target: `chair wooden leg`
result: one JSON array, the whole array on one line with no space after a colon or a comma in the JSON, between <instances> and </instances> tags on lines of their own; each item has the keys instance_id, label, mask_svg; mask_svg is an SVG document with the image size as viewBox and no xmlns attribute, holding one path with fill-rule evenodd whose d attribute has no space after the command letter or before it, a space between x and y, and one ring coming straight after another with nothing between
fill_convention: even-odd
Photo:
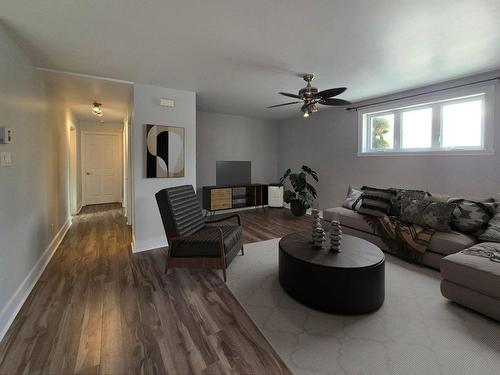
<instances>
[{"instance_id":1,"label":"chair wooden leg","mask_svg":"<svg viewBox=\"0 0 500 375\"><path fill-rule=\"evenodd\" d=\"M224 268L222 269L223 273L223 276L224 282L228 282L227 281L226 269Z\"/></svg>"},{"instance_id":2,"label":"chair wooden leg","mask_svg":"<svg viewBox=\"0 0 500 375\"><path fill-rule=\"evenodd\" d=\"M244 254L244 249L242 246L241 253L243 257Z\"/></svg>"},{"instance_id":3,"label":"chair wooden leg","mask_svg":"<svg viewBox=\"0 0 500 375\"><path fill-rule=\"evenodd\" d=\"M166 274L168 270L168 257L166 257L165 271L163 272Z\"/></svg>"}]
</instances>

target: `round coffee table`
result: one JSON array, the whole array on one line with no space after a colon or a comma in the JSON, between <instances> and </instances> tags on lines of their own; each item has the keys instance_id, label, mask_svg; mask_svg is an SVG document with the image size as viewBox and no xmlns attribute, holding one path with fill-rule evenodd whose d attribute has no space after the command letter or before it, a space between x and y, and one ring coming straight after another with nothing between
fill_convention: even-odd
<instances>
[{"instance_id":1,"label":"round coffee table","mask_svg":"<svg viewBox=\"0 0 500 375\"><path fill-rule=\"evenodd\" d=\"M311 234L307 232L289 234L279 241L279 280L284 290L291 296L300 302L315 309L327 312L341 314L360 314L376 310L382 305L385 295L385 275L384 271L385 257L382 251L375 245L363 239L348 235L343 235L341 245L342 252L336 253L329 250L329 243L325 244L325 249L316 249L311 242Z\"/></svg>"}]
</instances>

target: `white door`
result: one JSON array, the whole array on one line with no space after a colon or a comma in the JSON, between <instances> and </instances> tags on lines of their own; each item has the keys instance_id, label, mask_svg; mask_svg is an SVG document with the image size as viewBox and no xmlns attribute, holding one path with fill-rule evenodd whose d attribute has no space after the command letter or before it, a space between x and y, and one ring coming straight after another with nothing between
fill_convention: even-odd
<instances>
[{"instance_id":1,"label":"white door","mask_svg":"<svg viewBox=\"0 0 500 375\"><path fill-rule=\"evenodd\" d=\"M121 175L120 143L119 134L83 133L82 145L83 157L83 177L85 205L115 202L121 201L121 183L120 179Z\"/></svg>"}]
</instances>

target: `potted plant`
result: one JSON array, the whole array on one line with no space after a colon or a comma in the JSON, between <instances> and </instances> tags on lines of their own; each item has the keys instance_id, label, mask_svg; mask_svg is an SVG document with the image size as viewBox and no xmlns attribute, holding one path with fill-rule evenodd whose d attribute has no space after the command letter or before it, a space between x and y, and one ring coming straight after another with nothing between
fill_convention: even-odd
<instances>
[{"instance_id":1,"label":"potted plant","mask_svg":"<svg viewBox=\"0 0 500 375\"><path fill-rule=\"evenodd\" d=\"M292 173L290 168L286 170L285 174L280 178L280 183L284 183L287 177L293 189L286 189L284 192L284 201L290 204L291 211L293 215L298 216L304 215L307 209L311 207L312 203L317 196L317 193L315 189L311 184L307 182L307 176L312 177L317 183L319 180L316 172L307 166L303 165L299 173Z\"/></svg>"}]
</instances>

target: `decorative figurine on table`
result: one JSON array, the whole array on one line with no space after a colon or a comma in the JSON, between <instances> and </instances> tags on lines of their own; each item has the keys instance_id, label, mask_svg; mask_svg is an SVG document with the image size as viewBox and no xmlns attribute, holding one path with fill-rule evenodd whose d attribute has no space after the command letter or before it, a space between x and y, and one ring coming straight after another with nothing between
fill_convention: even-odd
<instances>
[{"instance_id":1,"label":"decorative figurine on table","mask_svg":"<svg viewBox=\"0 0 500 375\"><path fill-rule=\"evenodd\" d=\"M320 226L316 228L315 229L313 233L313 242L314 246L318 248L322 248L324 243L326 239L326 235L324 229Z\"/></svg>"},{"instance_id":2,"label":"decorative figurine on table","mask_svg":"<svg viewBox=\"0 0 500 375\"><path fill-rule=\"evenodd\" d=\"M336 252L341 252L341 246L342 232L340 222L335 220L331 222L330 227L330 241L331 251Z\"/></svg>"},{"instance_id":3,"label":"decorative figurine on table","mask_svg":"<svg viewBox=\"0 0 500 375\"><path fill-rule=\"evenodd\" d=\"M319 210L315 208L312 208L311 211L311 215L313 218L312 228L311 235L311 243L314 243L314 237L315 229L319 227L321 227L321 221L319 215Z\"/></svg>"},{"instance_id":4,"label":"decorative figurine on table","mask_svg":"<svg viewBox=\"0 0 500 375\"><path fill-rule=\"evenodd\" d=\"M319 210L317 209L312 209L311 214L312 215L314 219L312 227L312 242L315 247L320 248L322 247L326 239L326 235L324 230L321 224L321 220L319 216Z\"/></svg>"}]
</instances>

